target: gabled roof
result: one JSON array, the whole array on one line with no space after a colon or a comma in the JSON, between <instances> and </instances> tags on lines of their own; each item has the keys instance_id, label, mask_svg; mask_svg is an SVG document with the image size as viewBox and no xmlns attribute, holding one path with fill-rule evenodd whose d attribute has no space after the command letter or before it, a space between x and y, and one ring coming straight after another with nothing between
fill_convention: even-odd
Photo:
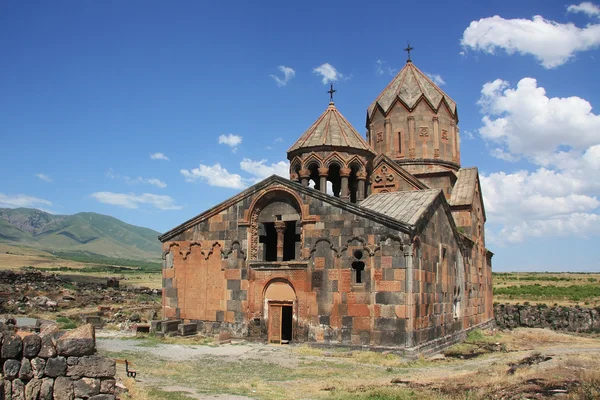
<instances>
[{"instance_id":1,"label":"gabled roof","mask_svg":"<svg viewBox=\"0 0 600 400\"><path fill-rule=\"evenodd\" d=\"M249 197L270 186L278 185L286 187L300 193L313 197L359 216L408 234L414 234L414 227L405 222L393 218L389 216L362 206L347 202L335 197L284 178L274 175L254 185L208 210L194 217L158 237L161 242L165 242L182 233L194 226L225 210L231 206Z\"/></svg>"},{"instance_id":2,"label":"gabled roof","mask_svg":"<svg viewBox=\"0 0 600 400\"><path fill-rule=\"evenodd\" d=\"M427 185L411 174L399 165L393 160L385 154L381 154L374 158L373 165L373 172L383 163L384 163L394 170L394 171L408 182L418 189L430 189Z\"/></svg>"},{"instance_id":3,"label":"gabled roof","mask_svg":"<svg viewBox=\"0 0 600 400\"><path fill-rule=\"evenodd\" d=\"M409 109L413 109L420 99L423 97L427 100L434 110L439 110L440 106L445 103L453 116L457 117L456 103L410 61L409 61L376 99L368 108L368 116L372 117L375 110L378 105L386 115L398 97Z\"/></svg>"},{"instance_id":4,"label":"gabled roof","mask_svg":"<svg viewBox=\"0 0 600 400\"><path fill-rule=\"evenodd\" d=\"M345 117L338 111L333 102L330 102L328 107L325 111L299 139L289 148L288 153L304 148L309 148L325 146L360 149L374 153L372 149Z\"/></svg>"},{"instance_id":5,"label":"gabled roof","mask_svg":"<svg viewBox=\"0 0 600 400\"><path fill-rule=\"evenodd\" d=\"M481 196L482 193L478 176L478 170L475 166L470 168L461 168L457 173L457 180L453 187L451 197L449 202L451 206L472 206L474 199L476 186L478 189ZM481 201L484 219L486 218L485 213L485 209L483 203L483 198Z\"/></svg>"},{"instance_id":6,"label":"gabled roof","mask_svg":"<svg viewBox=\"0 0 600 400\"><path fill-rule=\"evenodd\" d=\"M360 203L360 206L388 216L412 226L415 226L421 217L441 193L441 189L429 189L425 190L421 190L394 192L373 194Z\"/></svg>"}]
</instances>

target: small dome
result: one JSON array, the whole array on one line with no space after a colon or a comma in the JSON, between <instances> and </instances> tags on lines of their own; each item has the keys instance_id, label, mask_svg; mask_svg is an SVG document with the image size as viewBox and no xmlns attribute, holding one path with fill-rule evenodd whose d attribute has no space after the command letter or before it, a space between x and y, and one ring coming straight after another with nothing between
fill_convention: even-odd
<instances>
[{"instance_id":1,"label":"small dome","mask_svg":"<svg viewBox=\"0 0 600 400\"><path fill-rule=\"evenodd\" d=\"M307 131L289 148L288 153L290 153L309 148L314 148L326 146L331 147L359 149L373 153L373 151L367 143L342 114L338 111L333 102L330 102L328 107L325 111Z\"/></svg>"},{"instance_id":2,"label":"small dome","mask_svg":"<svg viewBox=\"0 0 600 400\"><path fill-rule=\"evenodd\" d=\"M368 117L371 119L378 104L386 115L398 97L409 109L413 109L422 96L429 102L433 109L437 111L444 101L447 104L448 108L456 120L456 103L410 61L409 61L377 98L368 108Z\"/></svg>"}]
</instances>

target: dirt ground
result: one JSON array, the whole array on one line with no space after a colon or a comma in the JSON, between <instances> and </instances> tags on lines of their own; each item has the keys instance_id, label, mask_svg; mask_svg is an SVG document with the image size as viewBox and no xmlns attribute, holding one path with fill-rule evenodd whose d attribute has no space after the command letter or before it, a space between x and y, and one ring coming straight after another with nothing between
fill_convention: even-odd
<instances>
[{"instance_id":1,"label":"dirt ground","mask_svg":"<svg viewBox=\"0 0 600 400\"><path fill-rule=\"evenodd\" d=\"M529 399L549 398L600 399L600 339L564 334L542 329L519 329L512 332L488 333L479 338L451 348L446 354L410 360L398 355L369 352L315 349L304 345L276 346L239 341L224 345L197 344L199 339L166 339L121 337L113 332L108 336L98 331L98 348L101 353L117 358L126 358L134 364L138 374L135 380L125 379L131 390L129 398L174 400L185 399L476 399Z\"/></svg>"}]
</instances>

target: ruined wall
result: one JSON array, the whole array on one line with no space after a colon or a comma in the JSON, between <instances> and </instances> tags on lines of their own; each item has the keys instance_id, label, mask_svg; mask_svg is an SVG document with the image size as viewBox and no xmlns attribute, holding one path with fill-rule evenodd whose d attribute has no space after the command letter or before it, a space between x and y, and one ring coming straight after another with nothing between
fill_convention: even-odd
<instances>
[{"instance_id":1,"label":"ruined wall","mask_svg":"<svg viewBox=\"0 0 600 400\"><path fill-rule=\"evenodd\" d=\"M590 308L577 307L556 306L550 307L544 304L536 305L526 305L494 304L494 313L496 324L500 329L513 329L518 327L541 328L546 328L563 331L574 332L600 332L600 307Z\"/></svg>"},{"instance_id":2,"label":"ruined wall","mask_svg":"<svg viewBox=\"0 0 600 400\"><path fill-rule=\"evenodd\" d=\"M38 334L19 332L18 334L8 329L0 330L0 359L4 379L0 381L0 398L17 400L34 399L72 399L77 398L95 400L115 400L115 361L106 357L96 355L94 332L92 325L86 325L67 333L59 331L55 324Z\"/></svg>"}]
</instances>

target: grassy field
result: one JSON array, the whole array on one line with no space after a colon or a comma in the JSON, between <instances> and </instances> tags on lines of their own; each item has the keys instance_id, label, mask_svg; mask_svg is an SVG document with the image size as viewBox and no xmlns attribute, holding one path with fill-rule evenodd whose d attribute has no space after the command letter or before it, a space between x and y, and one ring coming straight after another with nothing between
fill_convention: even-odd
<instances>
[{"instance_id":1,"label":"grassy field","mask_svg":"<svg viewBox=\"0 0 600 400\"><path fill-rule=\"evenodd\" d=\"M600 394L600 342L595 339L536 329L519 329L509 333L475 332L466 343L470 347L492 344L499 350L483 352L475 357L460 358L460 354L471 355L471 348L457 346L447 351L453 357L409 360L398 355L370 352L317 349L301 345L291 347L241 344L236 345L212 346L208 354L186 358L186 352L198 351L200 347L193 340L179 339L175 344L152 341L126 345L117 352L102 352L112 357L133 361L138 372L138 379L125 381L130 390L130 399L150 400L217 399L229 398L274 400L285 399L425 399L456 400L544 398L539 394L561 393L565 399L597 399ZM532 358L542 358L543 362L528 365L522 361ZM177 353L183 350L182 359L177 359ZM513 375L506 371L512 368L516 369Z\"/></svg>"},{"instance_id":2,"label":"grassy field","mask_svg":"<svg viewBox=\"0 0 600 400\"><path fill-rule=\"evenodd\" d=\"M501 303L522 303L527 302L548 304L594 306L600 305L600 274L590 273L547 273L543 272L537 273L493 273L494 301Z\"/></svg>"}]
</instances>

